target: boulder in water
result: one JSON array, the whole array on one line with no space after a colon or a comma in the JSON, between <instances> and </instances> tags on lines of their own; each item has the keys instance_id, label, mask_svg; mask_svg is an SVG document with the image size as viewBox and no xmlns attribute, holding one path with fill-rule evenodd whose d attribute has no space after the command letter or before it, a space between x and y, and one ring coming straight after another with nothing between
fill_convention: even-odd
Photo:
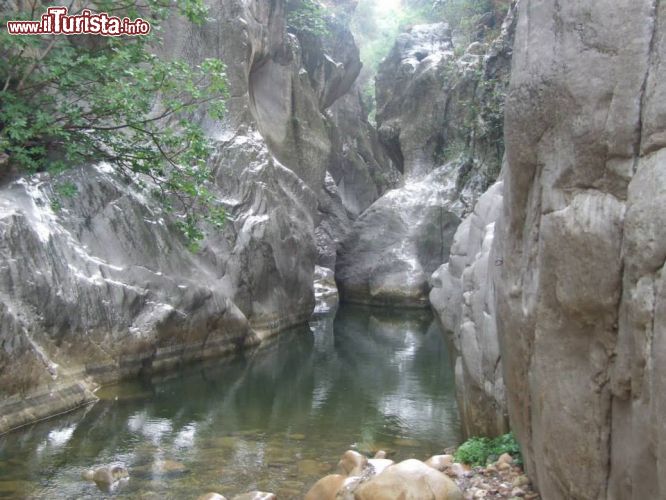
<instances>
[{"instance_id":1,"label":"boulder in water","mask_svg":"<svg viewBox=\"0 0 666 500\"><path fill-rule=\"evenodd\" d=\"M361 474L363 470L367 467L368 461L366 457L355 451L349 450L343 454L338 464L338 471L343 474L349 476L357 476Z\"/></svg>"},{"instance_id":2,"label":"boulder in water","mask_svg":"<svg viewBox=\"0 0 666 500\"><path fill-rule=\"evenodd\" d=\"M334 475L328 475L317 482L307 493L304 500L335 500L339 491L342 489L348 477L338 474Z\"/></svg>"},{"instance_id":3,"label":"boulder in water","mask_svg":"<svg viewBox=\"0 0 666 500\"><path fill-rule=\"evenodd\" d=\"M449 478L440 472L417 460L411 459L392 466L359 487L355 492L355 500L392 500L398 498L405 500L462 500L463 496L456 484Z\"/></svg>"},{"instance_id":4,"label":"boulder in water","mask_svg":"<svg viewBox=\"0 0 666 500\"><path fill-rule=\"evenodd\" d=\"M84 479L91 482L95 482L100 489L104 491L110 491L116 489L120 482L129 478L129 473L127 469L124 465L114 465L112 466L105 466L94 469L87 470L82 473L83 480Z\"/></svg>"}]
</instances>

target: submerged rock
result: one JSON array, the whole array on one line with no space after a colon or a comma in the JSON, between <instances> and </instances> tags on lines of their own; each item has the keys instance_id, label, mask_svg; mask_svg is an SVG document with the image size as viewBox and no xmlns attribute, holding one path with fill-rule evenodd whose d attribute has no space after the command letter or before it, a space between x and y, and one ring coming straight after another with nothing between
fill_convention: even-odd
<instances>
[{"instance_id":1,"label":"submerged rock","mask_svg":"<svg viewBox=\"0 0 666 500\"><path fill-rule=\"evenodd\" d=\"M97 485L99 489L106 492L110 492L115 490L120 486L121 482L126 482L129 478L129 473L126 467L122 465L115 465L111 466L106 466L91 470L87 470L82 473L82 478L88 481L93 482Z\"/></svg>"},{"instance_id":2,"label":"submerged rock","mask_svg":"<svg viewBox=\"0 0 666 500\"><path fill-rule=\"evenodd\" d=\"M152 468L156 473L168 475L173 474L181 474L187 472L188 469L183 463L173 460L164 459L166 460L160 460L154 463Z\"/></svg>"},{"instance_id":3,"label":"submerged rock","mask_svg":"<svg viewBox=\"0 0 666 500\"><path fill-rule=\"evenodd\" d=\"M92 470L87 470L82 473L82 477L86 480L108 485L125 478L129 477L129 473L125 467L121 465L117 465L113 466L108 466L102 467Z\"/></svg>"},{"instance_id":4,"label":"submerged rock","mask_svg":"<svg viewBox=\"0 0 666 500\"><path fill-rule=\"evenodd\" d=\"M277 496L272 493L263 492L259 491L255 491L236 496L231 500L277 500Z\"/></svg>"},{"instance_id":5,"label":"submerged rock","mask_svg":"<svg viewBox=\"0 0 666 500\"><path fill-rule=\"evenodd\" d=\"M209 493L198 497L198 499L196 500L228 500L223 496L217 493Z\"/></svg>"}]
</instances>

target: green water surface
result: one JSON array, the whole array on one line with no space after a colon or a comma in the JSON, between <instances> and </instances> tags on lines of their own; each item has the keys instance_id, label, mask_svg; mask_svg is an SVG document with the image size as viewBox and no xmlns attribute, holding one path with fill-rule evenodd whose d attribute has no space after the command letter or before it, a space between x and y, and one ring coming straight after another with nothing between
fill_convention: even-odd
<instances>
[{"instance_id":1,"label":"green water surface","mask_svg":"<svg viewBox=\"0 0 666 500\"><path fill-rule=\"evenodd\" d=\"M99 402L85 409L0 437L0 498L153 498L194 499L211 490L229 496L257 489L276 493L280 499L301 498L313 483L334 469L340 455L349 448L368 454L384 448L395 459L426 458L460 442L460 424L454 396L453 371L447 344L431 314L425 311L393 311L345 306L334 315L314 319L309 326L283 334L262 349L153 379L136 381L102 389ZM124 464L131 477L110 494L81 479L84 470L110 464Z\"/></svg>"}]
</instances>

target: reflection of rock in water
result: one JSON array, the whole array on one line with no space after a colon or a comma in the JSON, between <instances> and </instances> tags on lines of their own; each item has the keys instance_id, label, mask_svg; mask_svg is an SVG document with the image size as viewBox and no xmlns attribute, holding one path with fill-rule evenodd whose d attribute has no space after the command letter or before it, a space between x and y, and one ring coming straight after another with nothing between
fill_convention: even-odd
<instances>
[{"instance_id":1,"label":"reflection of rock in water","mask_svg":"<svg viewBox=\"0 0 666 500\"><path fill-rule=\"evenodd\" d=\"M22 467L0 468L0 482L6 475L33 481L46 469L53 471L47 482L50 488L56 487L70 498L90 494L82 480L72 485L66 478L80 475L83 470L123 461L132 477L125 490L133 497L151 491L189 496L195 486L204 494L214 488L229 498L254 488L277 492L296 477L304 483L298 498L324 474L333 471L341 451L355 444L355 450L368 454L385 448L397 460L414 456L423 458L458 442L458 425L448 351L429 311L385 313L381 310L344 306L336 316L315 317L308 328L298 329L273 339L264 348L248 352L231 359L189 367L167 377L155 377L103 390L101 401L86 412L48 423L3 438L0 459L21 457ZM40 496L31 491L21 496ZM167 472L161 464L170 464Z\"/></svg>"},{"instance_id":2,"label":"reflection of rock in water","mask_svg":"<svg viewBox=\"0 0 666 500\"><path fill-rule=\"evenodd\" d=\"M337 286L335 280L334 272L330 269L323 267L315 266L314 287L315 297L316 303L314 313L315 317L332 313L337 309L339 299Z\"/></svg>"}]
</instances>

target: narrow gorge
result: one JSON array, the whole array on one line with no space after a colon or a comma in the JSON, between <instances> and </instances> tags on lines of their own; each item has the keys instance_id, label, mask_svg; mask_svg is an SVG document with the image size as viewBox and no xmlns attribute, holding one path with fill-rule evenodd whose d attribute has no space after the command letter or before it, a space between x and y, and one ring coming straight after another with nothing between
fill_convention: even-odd
<instances>
[{"instance_id":1,"label":"narrow gorge","mask_svg":"<svg viewBox=\"0 0 666 500\"><path fill-rule=\"evenodd\" d=\"M666 5L660 0L390 0L219 0L135 3L83 1L77 8L158 16L142 62L129 70L136 53L120 48L131 37L9 35L10 20L36 18L51 2L9 1L1 6L0 89L0 498L136 498L365 500L501 498L611 500L666 498L666 426L660 412L666 401L666 163ZM99 159L48 169L39 165L70 159L57 141L40 144L26 135L47 120L48 110L22 117L38 98L24 90L41 77L67 91L77 84L75 67L109 48L142 88L151 89L139 100L148 117L165 114L148 135L161 155L159 133L176 145L171 129L185 135L192 150L205 141L204 175L185 167L186 177L167 177L183 167L171 158L165 167L126 167L106 153L128 141L130 157L149 154L133 135L111 136L117 118L104 116ZM224 62L220 97L212 97L173 75L209 68L211 60ZM40 137L93 137L92 125L57 128L57 117ZM109 102L133 110L130 90L114 89L104 78ZM202 200L204 218L178 212L182 197ZM168 113L170 91L191 101L182 115ZM90 90L76 121L103 109ZM41 105L67 100L47 85ZM181 190L164 197L161 182ZM150 67L165 72L145 83ZM216 83L211 72L195 85ZM129 117L131 131L146 131Z\"/></svg>"}]
</instances>

